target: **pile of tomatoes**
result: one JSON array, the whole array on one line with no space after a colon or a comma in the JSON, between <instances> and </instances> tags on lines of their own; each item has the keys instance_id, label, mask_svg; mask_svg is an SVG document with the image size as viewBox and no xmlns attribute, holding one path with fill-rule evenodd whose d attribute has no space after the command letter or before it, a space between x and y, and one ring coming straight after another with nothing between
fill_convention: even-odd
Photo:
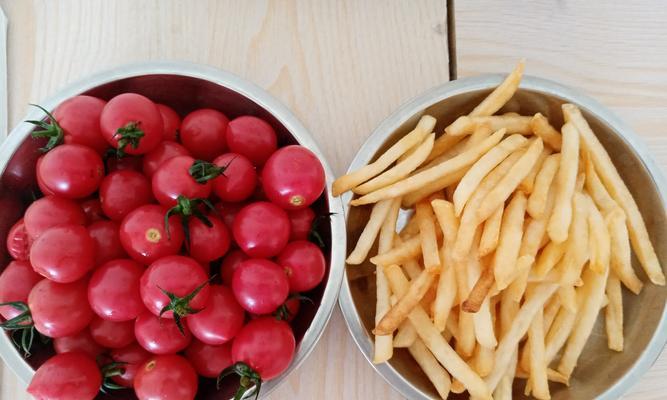
<instances>
[{"instance_id":1,"label":"pile of tomatoes","mask_svg":"<svg viewBox=\"0 0 667 400\"><path fill-rule=\"evenodd\" d=\"M241 392L277 376L287 369L295 352L295 338L289 323L299 309L300 295L320 285L327 265L319 245L308 240L316 216L310 205L322 195L325 185L324 170L315 155L303 146L291 145L279 148L277 135L271 125L255 116L240 116L230 121L220 110L198 109L181 118L174 110L135 93L123 93L107 101L89 96L77 96L62 103L45 121L29 121L38 126L33 135L45 141L44 154L36 160L36 176L41 196L29 205L23 217L12 227L7 238L7 250L13 259L0 276L0 313L5 320L3 325L27 354L36 337L51 338L56 354L38 369L27 391L39 399L94 399L100 390L133 388L139 399L193 399L197 393L199 377L220 379L229 374L241 374Z\"/></svg>"}]
</instances>

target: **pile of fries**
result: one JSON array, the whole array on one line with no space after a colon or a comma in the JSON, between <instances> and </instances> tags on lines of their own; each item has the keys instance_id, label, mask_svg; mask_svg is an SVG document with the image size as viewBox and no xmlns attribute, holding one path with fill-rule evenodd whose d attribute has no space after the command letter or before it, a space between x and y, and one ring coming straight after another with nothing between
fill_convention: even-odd
<instances>
[{"instance_id":1,"label":"pile of fries","mask_svg":"<svg viewBox=\"0 0 667 400\"><path fill-rule=\"evenodd\" d=\"M621 284L637 295L643 287L631 264L631 248L652 284L665 285L665 278L636 203L600 142L576 106L564 103L562 110L565 123L558 131L543 115L523 116L515 114L495 115L518 89L525 65L521 61L514 71L468 115L458 117L437 139L433 131L437 120L425 114L414 128L372 163L333 182L334 196L350 190L357 194L351 206L373 205L370 217L347 261L350 266L365 262L377 238L379 253L369 259L376 267L375 364L391 359L394 348L407 348L442 397L467 391L472 399L511 399L513 378L525 378L525 393L539 399L550 399L549 381L567 385L599 314L603 312L609 349L623 351L623 314ZM401 208L413 211L404 226L396 226Z\"/></svg>"}]
</instances>

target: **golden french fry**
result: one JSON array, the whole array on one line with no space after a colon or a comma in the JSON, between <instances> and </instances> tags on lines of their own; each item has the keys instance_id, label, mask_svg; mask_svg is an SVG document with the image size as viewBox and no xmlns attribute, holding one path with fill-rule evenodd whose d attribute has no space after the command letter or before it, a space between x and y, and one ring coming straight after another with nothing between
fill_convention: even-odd
<instances>
[{"instance_id":1,"label":"golden french fry","mask_svg":"<svg viewBox=\"0 0 667 400\"><path fill-rule=\"evenodd\" d=\"M609 303L605 309L605 322L608 341L608 348L615 351L623 351L624 346L623 325L623 311L622 296L620 280L612 270L608 278L606 289L606 293Z\"/></svg>"},{"instance_id":2,"label":"golden french fry","mask_svg":"<svg viewBox=\"0 0 667 400\"><path fill-rule=\"evenodd\" d=\"M404 240L412 237L418 235L419 231L418 221L414 217L414 213L410 213L412 214L408 214L407 220L404 226L400 229L399 234L400 238Z\"/></svg>"},{"instance_id":3,"label":"golden french fry","mask_svg":"<svg viewBox=\"0 0 667 400\"><path fill-rule=\"evenodd\" d=\"M563 308L566 308L572 311L576 311L577 307L575 285L567 285L561 286L558 290L558 296Z\"/></svg>"},{"instance_id":4,"label":"golden french fry","mask_svg":"<svg viewBox=\"0 0 667 400\"><path fill-rule=\"evenodd\" d=\"M588 154L584 152L585 156L585 187L587 191L591 196L593 200L598 207L605 215L617 208L620 208L616 202L610 195L605 188L595 170L593 163Z\"/></svg>"},{"instance_id":5,"label":"golden french fry","mask_svg":"<svg viewBox=\"0 0 667 400\"><path fill-rule=\"evenodd\" d=\"M533 116L530 124L531 128L535 135L539 137L550 147L556 151L561 151L562 138L560 132L557 131L541 113L538 113Z\"/></svg>"},{"instance_id":6,"label":"golden french fry","mask_svg":"<svg viewBox=\"0 0 667 400\"><path fill-rule=\"evenodd\" d=\"M475 329L475 335L479 344L488 348L495 348L497 344L497 340L494 331L494 327L490 307L490 301L488 297L484 299L478 312L473 314L473 318Z\"/></svg>"},{"instance_id":7,"label":"golden french fry","mask_svg":"<svg viewBox=\"0 0 667 400\"><path fill-rule=\"evenodd\" d=\"M548 194L551 190L553 182L559 167L560 159L560 153L549 155L546 159L545 159L535 179L533 190L529 197L527 207L527 211L532 218L541 218L546 207L546 202Z\"/></svg>"},{"instance_id":8,"label":"golden french fry","mask_svg":"<svg viewBox=\"0 0 667 400\"><path fill-rule=\"evenodd\" d=\"M556 204L548 225L547 231L552 241L561 242L567 240L569 227L572 220L572 199L574 194L577 178L579 154L579 135L577 129L571 124L566 123L562 128L562 137L563 139L561 151L560 163L556 177Z\"/></svg>"},{"instance_id":9,"label":"golden french fry","mask_svg":"<svg viewBox=\"0 0 667 400\"><path fill-rule=\"evenodd\" d=\"M446 323L457 296L457 286L453 260L451 255L452 247L458 228L458 220L455 218L453 204L444 200L433 200L431 204L439 224L443 233L443 245L440 250L440 255L442 266L441 272L438 283L436 297L434 303L434 324L441 332L445 330Z\"/></svg>"},{"instance_id":10,"label":"golden french fry","mask_svg":"<svg viewBox=\"0 0 667 400\"><path fill-rule=\"evenodd\" d=\"M398 329L396 334L393 339L393 348L409 348L414 344L417 339L417 335L415 330L411 323L407 320L402 323Z\"/></svg>"},{"instance_id":11,"label":"golden french fry","mask_svg":"<svg viewBox=\"0 0 667 400\"><path fill-rule=\"evenodd\" d=\"M498 245L502 220L504 212L504 207L500 206L484 223L482 236L480 241L479 256L483 257L495 251Z\"/></svg>"},{"instance_id":12,"label":"golden french fry","mask_svg":"<svg viewBox=\"0 0 667 400\"><path fill-rule=\"evenodd\" d=\"M498 87L491 93L478 105L470 112L469 116L489 116L494 114L504 106L514 94L518 88L522 77L525 66L524 60L520 60L516 67Z\"/></svg>"},{"instance_id":13,"label":"golden french fry","mask_svg":"<svg viewBox=\"0 0 667 400\"><path fill-rule=\"evenodd\" d=\"M470 288L477 278L480 272L479 259L478 260L477 250L481 234L481 229L477 229L474 235L473 240L474 245L470 247L470 251L465 260L461 261L455 261L456 274L457 278L462 277L458 281L458 292L462 299L466 299L469 293ZM463 312L459 312L459 336L456 345L457 352L466 357L472 356L475 346L476 339L475 324L473 314Z\"/></svg>"},{"instance_id":14,"label":"golden french fry","mask_svg":"<svg viewBox=\"0 0 667 400\"><path fill-rule=\"evenodd\" d=\"M543 324L543 310L539 310L536 314L531 323L528 332L528 340L530 359L530 379L533 398L544 400L550 399L550 395L549 390L547 374L547 364L545 358L545 346Z\"/></svg>"},{"instance_id":15,"label":"golden french fry","mask_svg":"<svg viewBox=\"0 0 667 400\"><path fill-rule=\"evenodd\" d=\"M501 227L499 243L493 259L493 267L496 285L499 290L505 289L512 281L516 274L515 268L522 240L525 209L527 200L523 192L518 191L514 195L508 206L503 218Z\"/></svg>"},{"instance_id":16,"label":"golden french fry","mask_svg":"<svg viewBox=\"0 0 667 400\"><path fill-rule=\"evenodd\" d=\"M505 373L493 393L494 400L512 400L513 396L513 383L515 376L517 368L516 367L518 350L515 350Z\"/></svg>"},{"instance_id":17,"label":"golden french fry","mask_svg":"<svg viewBox=\"0 0 667 400\"><path fill-rule=\"evenodd\" d=\"M417 339L408 349L410 353L434 386L442 399L447 399L450 391L451 383L451 378L445 369L439 364L437 360L421 340Z\"/></svg>"},{"instance_id":18,"label":"golden french fry","mask_svg":"<svg viewBox=\"0 0 667 400\"><path fill-rule=\"evenodd\" d=\"M424 265L426 270L430 272L436 272L440 270L440 260L435 226L434 221L435 218L429 200L418 202L416 209L415 218L417 218L420 231L419 233L421 242L421 247Z\"/></svg>"},{"instance_id":19,"label":"golden french fry","mask_svg":"<svg viewBox=\"0 0 667 400\"><path fill-rule=\"evenodd\" d=\"M375 256L370 259L371 263L378 265L403 264L405 261L416 258L421 252L421 240L419 236L415 236L390 249L389 251L383 252Z\"/></svg>"},{"instance_id":20,"label":"golden french fry","mask_svg":"<svg viewBox=\"0 0 667 400\"><path fill-rule=\"evenodd\" d=\"M561 285L568 286L574 285L577 280L580 276L583 268L590 255L590 246L588 221L588 217L590 213L586 197L581 193L575 192L573 201L574 215L570 230L566 244L566 249L558 268L561 273ZM567 306L572 307L572 296Z\"/></svg>"},{"instance_id":21,"label":"golden french fry","mask_svg":"<svg viewBox=\"0 0 667 400\"><path fill-rule=\"evenodd\" d=\"M534 189L534 185L537 174L541 168L544 161L552 152L550 148L545 147L531 170L521 182L517 189L523 191L526 195L530 195Z\"/></svg>"},{"instance_id":22,"label":"golden french fry","mask_svg":"<svg viewBox=\"0 0 667 400\"><path fill-rule=\"evenodd\" d=\"M457 136L464 136L473 133L475 129L482 125L487 125L494 131L501 129L506 129L508 133L514 134L529 135L533 133L531 126L531 117L509 115L505 115L468 117L464 116L460 117L453 123L445 129L446 135Z\"/></svg>"},{"instance_id":23,"label":"golden french fry","mask_svg":"<svg viewBox=\"0 0 667 400\"><path fill-rule=\"evenodd\" d=\"M550 382L554 382L569 386L569 379L564 376L560 373L550 368L547 368L547 377ZM525 379L529 379L529 375L527 372L517 369L516 374L517 378ZM494 399L495 400L495 396Z\"/></svg>"},{"instance_id":24,"label":"golden french fry","mask_svg":"<svg viewBox=\"0 0 667 400\"><path fill-rule=\"evenodd\" d=\"M430 196L434 193L440 192L444 189L449 189L464 176L468 169L468 167L464 167L450 175L444 177L436 181L426 185L419 189L409 193L403 196L402 206L405 208L413 207L418 202ZM448 194L448 198L452 197Z\"/></svg>"},{"instance_id":25,"label":"golden french fry","mask_svg":"<svg viewBox=\"0 0 667 400\"><path fill-rule=\"evenodd\" d=\"M436 159L446 153L457 145L465 137L459 136L452 136L444 133L436 139L433 147L428 157L426 158L425 163L428 163Z\"/></svg>"},{"instance_id":26,"label":"golden french fry","mask_svg":"<svg viewBox=\"0 0 667 400\"><path fill-rule=\"evenodd\" d=\"M484 269L469 293L467 298L462 305L462 310L469 313L474 313L478 312L482 304L487 297L488 294L495 281L493 269L489 266Z\"/></svg>"},{"instance_id":27,"label":"golden french fry","mask_svg":"<svg viewBox=\"0 0 667 400\"><path fill-rule=\"evenodd\" d=\"M577 315L576 311L571 311L564 307L560 307L560 308L545 340L545 359L547 364L550 364L567 340L575 324Z\"/></svg>"},{"instance_id":28,"label":"golden french fry","mask_svg":"<svg viewBox=\"0 0 667 400\"><path fill-rule=\"evenodd\" d=\"M537 277L544 277L559 263L567 247L565 242L561 243L549 242L544 248L537 259L533 272Z\"/></svg>"},{"instance_id":29,"label":"golden french fry","mask_svg":"<svg viewBox=\"0 0 667 400\"><path fill-rule=\"evenodd\" d=\"M610 264L612 269L625 286L634 293L637 294L642 290L643 284L636 274L631 263L631 251L627 226L625 220L625 213L620 209L614 209L606 217L607 224L611 240L611 245Z\"/></svg>"},{"instance_id":30,"label":"golden french fry","mask_svg":"<svg viewBox=\"0 0 667 400\"><path fill-rule=\"evenodd\" d=\"M478 344L476 348L472 359L469 361L473 368L482 378L488 375L492 371L493 367L493 363L494 349L492 348L483 346Z\"/></svg>"},{"instance_id":31,"label":"golden french fry","mask_svg":"<svg viewBox=\"0 0 667 400\"><path fill-rule=\"evenodd\" d=\"M419 303L433 283L435 279L436 275L424 269L419 277L411 282L409 289L404 296L400 297L398 302L385 313L373 331L374 335L391 335L406 319L408 315Z\"/></svg>"},{"instance_id":32,"label":"golden french fry","mask_svg":"<svg viewBox=\"0 0 667 400\"><path fill-rule=\"evenodd\" d=\"M465 151L470 149L477 145L487 138L492 134L499 129L492 129L490 125L485 123L478 123L470 136L463 146L462 151Z\"/></svg>"},{"instance_id":33,"label":"golden french fry","mask_svg":"<svg viewBox=\"0 0 667 400\"><path fill-rule=\"evenodd\" d=\"M464 392L466 390L464 386L461 382L456 379L453 379L452 381L451 392L456 394L460 394Z\"/></svg>"},{"instance_id":34,"label":"golden french fry","mask_svg":"<svg viewBox=\"0 0 667 400\"><path fill-rule=\"evenodd\" d=\"M407 134L393 145L374 162L365 166L358 170L343 176L335 180L332 186L332 195L338 196L381 173L402 155L419 143L421 143L428 134L432 132L436 122L435 118L427 115L422 116L414 130Z\"/></svg>"},{"instance_id":35,"label":"golden french fry","mask_svg":"<svg viewBox=\"0 0 667 400\"><path fill-rule=\"evenodd\" d=\"M598 273L602 273L606 267L610 265L611 242L610 235L603 217L591 198L586 195L589 212L588 216L589 234L590 260L589 266L592 270Z\"/></svg>"},{"instance_id":36,"label":"golden french fry","mask_svg":"<svg viewBox=\"0 0 667 400\"><path fill-rule=\"evenodd\" d=\"M351 265L361 264L366 258L373 245L382 225L385 221L393 200L385 200L374 205L367 223L359 238L355 247L346 260L347 263Z\"/></svg>"},{"instance_id":37,"label":"golden french fry","mask_svg":"<svg viewBox=\"0 0 667 400\"><path fill-rule=\"evenodd\" d=\"M552 324L555 319L556 315L560 308L560 301L557 295L555 295L549 300L545 306L544 311L544 325L543 330L545 334L548 333Z\"/></svg>"},{"instance_id":38,"label":"golden french fry","mask_svg":"<svg viewBox=\"0 0 667 400\"><path fill-rule=\"evenodd\" d=\"M445 134L451 136L463 136L472 132L474 128L474 124L472 120L469 116L460 116L451 124L445 128Z\"/></svg>"}]
</instances>

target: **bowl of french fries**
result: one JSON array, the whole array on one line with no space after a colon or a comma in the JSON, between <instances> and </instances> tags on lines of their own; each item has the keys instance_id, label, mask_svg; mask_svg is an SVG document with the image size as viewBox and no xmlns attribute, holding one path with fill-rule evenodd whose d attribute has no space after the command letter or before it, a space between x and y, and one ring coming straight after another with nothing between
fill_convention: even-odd
<instances>
[{"instance_id":1,"label":"bowl of french fries","mask_svg":"<svg viewBox=\"0 0 667 400\"><path fill-rule=\"evenodd\" d=\"M661 266L667 259L666 182L662 174L634 133L605 107L581 93L551 81L524 76L523 60L508 76L489 75L458 80L433 89L402 106L375 130L354 159L347 174L334 181L332 192L344 199L347 222L347 266L339 301L349 329L361 351L383 377L402 395L411 399L452 398L497 399L614 399L620 397L651 366L667 342L665 277Z\"/></svg>"}]
</instances>

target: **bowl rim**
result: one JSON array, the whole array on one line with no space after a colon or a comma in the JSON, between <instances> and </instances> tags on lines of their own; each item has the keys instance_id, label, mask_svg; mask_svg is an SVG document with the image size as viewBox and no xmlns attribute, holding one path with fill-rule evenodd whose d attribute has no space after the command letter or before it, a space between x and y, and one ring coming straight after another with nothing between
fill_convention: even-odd
<instances>
[{"instance_id":1,"label":"bowl rim","mask_svg":"<svg viewBox=\"0 0 667 400\"><path fill-rule=\"evenodd\" d=\"M343 205L340 198L334 198L329 190L334 178L333 171L313 137L295 115L279 100L260 87L234 74L214 67L179 61L153 61L120 66L93 74L83 79L67 85L45 100L41 104L46 110L52 110L66 99L94 88L117 80L148 75L175 75L204 80L229 89L251 100L275 117L300 144L315 153L324 167L326 182L326 192L329 211L334 213L331 217L331 251L329 265L329 274L319 307L311 323L297 347L290 367L279 377L269 381L263 385L261 396L266 397L295 370L301 365L314 349L325 330L335 307L344 271L344 259L346 252L346 235ZM20 123L13 128L0 147L0 174L4 173L8 161L34 127L23 121L40 119L44 116L38 109L31 109ZM8 336L3 334L0 338L0 356L13 372L26 384L30 381L34 371L15 349Z\"/></svg>"},{"instance_id":2,"label":"bowl rim","mask_svg":"<svg viewBox=\"0 0 667 400\"><path fill-rule=\"evenodd\" d=\"M383 143L397 128L414 116L422 114L426 108L451 97L470 92L493 89L505 79L505 74L484 74L451 81L427 90L403 104L379 124L359 149L347 171L349 173L367 164L372 158ZM659 192L663 210L667 210L667 182L660 168L654 160L640 137L624 122L609 109L593 98L575 89L551 80L530 76L524 76L519 88L548 94L572 103L602 120L618 133L618 137L635 152L639 160L643 163ZM339 297L339 304L348 329L360 351L378 374L404 397L412 399L431 399L428 395L413 385L388 363L376 364L372 363L372 339L367 334L357 311L350 289L346 267ZM617 399L639 380L642 375L650 369L660 355L667 342L667 307L665 307L651 339L636 361L624 375L596 398L602 400ZM352 193L348 192L342 196L345 215L349 210Z\"/></svg>"}]
</instances>

